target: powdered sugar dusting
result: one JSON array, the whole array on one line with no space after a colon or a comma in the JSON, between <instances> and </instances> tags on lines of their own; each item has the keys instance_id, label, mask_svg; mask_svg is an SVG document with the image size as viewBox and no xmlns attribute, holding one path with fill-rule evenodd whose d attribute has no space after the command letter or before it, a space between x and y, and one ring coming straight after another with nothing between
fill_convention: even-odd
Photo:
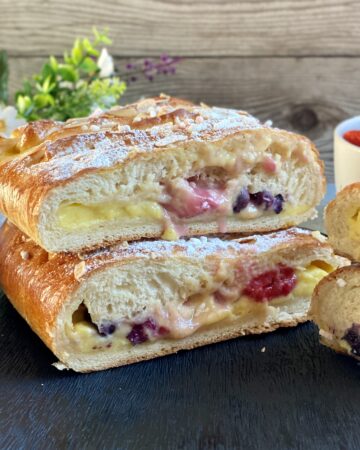
<instances>
[{"instance_id":1,"label":"powdered sugar dusting","mask_svg":"<svg viewBox=\"0 0 360 450\"><path fill-rule=\"evenodd\" d=\"M292 240L298 240L300 236L309 236L316 244L318 241L311 237L311 232L293 227L293 229L272 233L265 235L255 235L248 237L237 239L220 239L216 237L196 237L174 241L152 240L120 244L107 248L100 249L81 255L81 260L90 260L95 257L117 260L129 257L144 257L153 258L155 254L158 257L180 254L194 258L202 258L219 253L230 256L245 251L257 253L262 253L279 246Z\"/></svg>"},{"instance_id":2,"label":"powdered sugar dusting","mask_svg":"<svg viewBox=\"0 0 360 450\"><path fill-rule=\"evenodd\" d=\"M155 144L156 147L164 147L176 142L184 141L187 139L185 135L177 134L171 134L159 140L158 139L156 143Z\"/></svg>"},{"instance_id":3,"label":"powdered sugar dusting","mask_svg":"<svg viewBox=\"0 0 360 450\"><path fill-rule=\"evenodd\" d=\"M40 143L44 149L44 159L39 162L35 162L24 169L29 176L37 177L42 176L48 183L69 179L85 169L90 170L113 167L122 163L134 152L150 152L178 143L182 145L190 141L208 141L221 139L236 132L264 128L269 126L261 124L259 120L243 112L230 109L193 105L192 103L166 97L160 97L143 100L134 104L110 110L92 117L71 120L63 124L56 123L56 130L53 134L41 133L41 126L37 133ZM51 128L51 124L47 124L47 129Z\"/></svg>"}]
</instances>

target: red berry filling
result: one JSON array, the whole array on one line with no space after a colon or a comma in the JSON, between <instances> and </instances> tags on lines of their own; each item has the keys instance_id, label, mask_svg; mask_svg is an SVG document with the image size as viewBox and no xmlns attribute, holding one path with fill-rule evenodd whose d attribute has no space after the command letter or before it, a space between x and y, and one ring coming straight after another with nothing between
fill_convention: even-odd
<instances>
[{"instance_id":1,"label":"red berry filling","mask_svg":"<svg viewBox=\"0 0 360 450\"><path fill-rule=\"evenodd\" d=\"M167 328L162 326L158 326L155 321L151 317L142 323L138 323L133 325L131 330L126 337L130 342L134 345L140 344L149 340L149 336L151 335L155 337L163 336L169 332Z\"/></svg>"},{"instance_id":2,"label":"red berry filling","mask_svg":"<svg viewBox=\"0 0 360 450\"><path fill-rule=\"evenodd\" d=\"M344 137L345 140L352 144L360 147L360 130L350 130L345 133L343 137Z\"/></svg>"},{"instance_id":3,"label":"red berry filling","mask_svg":"<svg viewBox=\"0 0 360 450\"><path fill-rule=\"evenodd\" d=\"M265 272L251 279L243 291L243 294L253 299L258 302L275 299L274 298L287 295L296 287L297 278L294 270L290 267L279 265L276 269Z\"/></svg>"},{"instance_id":4,"label":"red berry filling","mask_svg":"<svg viewBox=\"0 0 360 450\"><path fill-rule=\"evenodd\" d=\"M182 219L187 219L206 213L212 212L219 209L226 203L227 199L223 188L213 186L209 187L196 181L182 180L182 182L168 188L168 192L171 197L171 202L164 204L167 210L175 214Z\"/></svg>"}]
</instances>

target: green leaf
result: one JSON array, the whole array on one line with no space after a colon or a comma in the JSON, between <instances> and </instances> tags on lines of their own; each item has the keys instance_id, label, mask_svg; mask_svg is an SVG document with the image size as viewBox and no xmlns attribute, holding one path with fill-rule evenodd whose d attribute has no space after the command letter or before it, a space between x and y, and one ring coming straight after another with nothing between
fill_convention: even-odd
<instances>
[{"instance_id":1,"label":"green leaf","mask_svg":"<svg viewBox=\"0 0 360 450\"><path fill-rule=\"evenodd\" d=\"M93 33L95 37L95 40L94 45L96 46L101 43L105 44L106 45L110 45L112 44L112 40L107 36L108 34L108 29L104 29L103 32L99 32L96 27L93 27Z\"/></svg>"},{"instance_id":2,"label":"green leaf","mask_svg":"<svg viewBox=\"0 0 360 450\"><path fill-rule=\"evenodd\" d=\"M82 41L83 48L85 49L88 55L98 57L100 53L97 49L94 48L89 39L85 38Z\"/></svg>"},{"instance_id":3,"label":"green leaf","mask_svg":"<svg viewBox=\"0 0 360 450\"><path fill-rule=\"evenodd\" d=\"M71 57L73 62L76 66L80 64L83 58L83 52L81 43L80 39L76 39L73 47L71 53Z\"/></svg>"},{"instance_id":4,"label":"green leaf","mask_svg":"<svg viewBox=\"0 0 360 450\"><path fill-rule=\"evenodd\" d=\"M8 100L8 63L7 53L3 50L1 51L0 52L0 102L7 104Z\"/></svg>"},{"instance_id":5,"label":"green leaf","mask_svg":"<svg viewBox=\"0 0 360 450\"><path fill-rule=\"evenodd\" d=\"M99 42L100 36L100 34L96 27L94 26L92 29L95 39L95 45Z\"/></svg>"},{"instance_id":6,"label":"green leaf","mask_svg":"<svg viewBox=\"0 0 360 450\"><path fill-rule=\"evenodd\" d=\"M108 46L112 45L112 40L105 35L102 35L101 42L106 45L110 45Z\"/></svg>"},{"instance_id":7,"label":"green leaf","mask_svg":"<svg viewBox=\"0 0 360 450\"><path fill-rule=\"evenodd\" d=\"M25 80L23 84L23 89L22 93L27 96L31 96L33 90L32 85L29 80Z\"/></svg>"},{"instance_id":8,"label":"green leaf","mask_svg":"<svg viewBox=\"0 0 360 450\"><path fill-rule=\"evenodd\" d=\"M34 76L23 82L22 90L17 91L15 98L18 110L20 115L28 120L51 119L64 121L71 117L83 117L88 115L98 106L105 108L115 105L126 90L126 84L116 77L104 79L98 78L99 70L94 58L98 57L100 44L108 44L112 43L107 36L107 30L101 32L94 30L95 38L93 42L87 38L76 39L70 52L64 52L64 58L59 60L52 55Z\"/></svg>"},{"instance_id":9,"label":"green leaf","mask_svg":"<svg viewBox=\"0 0 360 450\"><path fill-rule=\"evenodd\" d=\"M57 72L58 68L58 63L57 59L53 56L50 56L49 61L49 63L53 71L53 72Z\"/></svg>"},{"instance_id":10,"label":"green leaf","mask_svg":"<svg viewBox=\"0 0 360 450\"><path fill-rule=\"evenodd\" d=\"M69 65L59 65L58 73L59 73L63 80L71 82L75 82L78 80L79 76L78 72L74 68Z\"/></svg>"},{"instance_id":11,"label":"green leaf","mask_svg":"<svg viewBox=\"0 0 360 450\"><path fill-rule=\"evenodd\" d=\"M88 57L86 57L82 62L80 66L79 65L80 69L89 74L92 74L98 71L99 69L96 63L92 58Z\"/></svg>"},{"instance_id":12,"label":"green leaf","mask_svg":"<svg viewBox=\"0 0 360 450\"><path fill-rule=\"evenodd\" d=\"M43 108L49 105L53 105L54 104L54 100L52 96L49 94L38 94L34 96L34 103L37 108Z\"/></svg>"},{"instance_id":13,"label":"green leaf","mask_svg":"<svg viewBox=\"0 0 360 450\"><path fill-rule=\"evenodd\" d=\"M26 117L26 115L29 109L31 108L32 104L30 97L21 95L20 94L17 98L16 103L17 108L20 114Z\"/></svg>"},{"instance_id":14,"label":"green leaf","mask_svg":"<svg viewBox=\"0 0 360 450\"><path fill-rule=\"evenodd\" d=\"M56 86L55 83L52 83L52 77L50 76L48 76L45 80L42 85L41 92L47 94L52 91L55 87Z\"/></svg>"},{"instance_id":15,"label":"green leaf","mask_svg":"<svg viewBox=\"0 0 360 450\"><path fill-rule=\"evenodd\" d=\"M45 63L43 67L41 73L42 78L47 79L47 78L51 78L53 76L54 72L50 64L49 63Z\"/></svg>"},{"instance_id":16,"label":"green leaf","mask_svg":"<svg viewBox=\"0 0 360 450\"><path fill-rule=\"evenodd\" d=\"M69 65L71 65L72 64L72 60L67 51L65 51L63 57L65 63Z\"/></svg>"},{"instance_id":17,"label":"green leaf","mask_svg":"<svg viewBox=\"0 0 360 450\"><path fill-rule=\"evenodd\" d=\"M90 93L93 100L93 105L98 107L107 109L117 104L120 98L126 90L127 87L125 82L123 82L118 78L115 77L111 79L97 79L91 82L88 89Z\"/></svg>"}]
</instances>

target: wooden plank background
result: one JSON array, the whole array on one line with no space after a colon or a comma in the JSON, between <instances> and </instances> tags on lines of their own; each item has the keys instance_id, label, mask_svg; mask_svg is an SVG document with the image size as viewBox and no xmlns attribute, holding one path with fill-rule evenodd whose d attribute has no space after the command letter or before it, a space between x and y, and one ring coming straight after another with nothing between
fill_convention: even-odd
<instances>
[{"instance_id":1,"label":"wooden plank background","mask_svg":"<svg viewBox=\"0 0 360 450\"><path fill-rule=\"evenodd\" d=\"M332 155L332 129L340 120L360 112L360 78L357 73L360 68L360 13L359 2L355 0L196 0L111 0L101 3L94 0L31 0L0 0L0 48L6 48L10 57L10 86L12 94L19 87L23 78L37 70L46 56L50 54L60 55L72 42L76 36L89 35L92 26L109 27L113 43L111 51L121 72L127 62L137 58L157 56L163 52L186 58L179 64L177 75L158 77L153 83L141 79L130 86L122 101L132 101L141 96L163 92L221 106L237 107L248 110L262 119L272 119L275 125L300 132L315 140L326 163L326 172L330 182L333 178Z\"/></svg>"}]
</instances>

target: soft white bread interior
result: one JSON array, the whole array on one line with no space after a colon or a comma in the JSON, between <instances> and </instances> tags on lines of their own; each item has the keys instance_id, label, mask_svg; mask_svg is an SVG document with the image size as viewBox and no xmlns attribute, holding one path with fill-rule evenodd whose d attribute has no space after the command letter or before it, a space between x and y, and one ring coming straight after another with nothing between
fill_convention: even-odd
<instances>
[{"instance_id":1,"label":"soft white bread interior","mask_svg":"<svg viewBox=\"0 0 360 450\"><path fill-rule=\"evenodd\" d=\"M0 233L0 283L13 305L60 360L64 367L84 372L123 365L251 333L267 332L282 326L292 326L306 319L312 291L317 282L331 270L348 263L345 259L334 255L331 247L319 236L306 231L295 229L234 240L221 240L217 238L194 238L175 242L159 241L145 241L119 245L79 255L71 254L49 254L36 245L12 225L5 224Z\"/></svg>"},{"instance_id":2,"label":"soft white bread interior","mask_svg":"<svg viewBox=\"0 0 360 450\"><path fill-rule=\"evenodd\" d=\"M356 183L348 185L337 194L335 199L330 202L327 206L324 214L326 230L328 234L329 240L335 249L337 253L345 255L355 261L360 261L360 183Z\"/></svg>"},{"instance_id":3,"label":"soft white bread interior","mask_svg":"<svg viewBox=\"0 0 360 450\"><path fill-rule=\"evenodd\" d=\"M77 251L119 241L152 238L175 239L179 236L230 232L247 233L267 231L284 228L301 222L314 215L316 206L324 194L325 182L322 163L314 146L307 138L263 124L253 117L241 111L209 107L163 96L115 109L94 117L69 121L64 124L53 122L36 122L18 130L12 139L3 143L3 162L0 166L0 210L19 228L49 252Z\"/></svg>"},{"instance_id":4,"label":"soft white bread interior","mask_svg":"<svg viewBox=\"0 0 360 450\"><path fill-rule=\"evenodd\" d=\"M322 279L315 289L313 294L309 316L319 327L320 339L322 343L338 352L344 353L352 356L360 360L360 265L353 265L341 268L333 272L328 276Z\"/></svg>"}]
</instances>

